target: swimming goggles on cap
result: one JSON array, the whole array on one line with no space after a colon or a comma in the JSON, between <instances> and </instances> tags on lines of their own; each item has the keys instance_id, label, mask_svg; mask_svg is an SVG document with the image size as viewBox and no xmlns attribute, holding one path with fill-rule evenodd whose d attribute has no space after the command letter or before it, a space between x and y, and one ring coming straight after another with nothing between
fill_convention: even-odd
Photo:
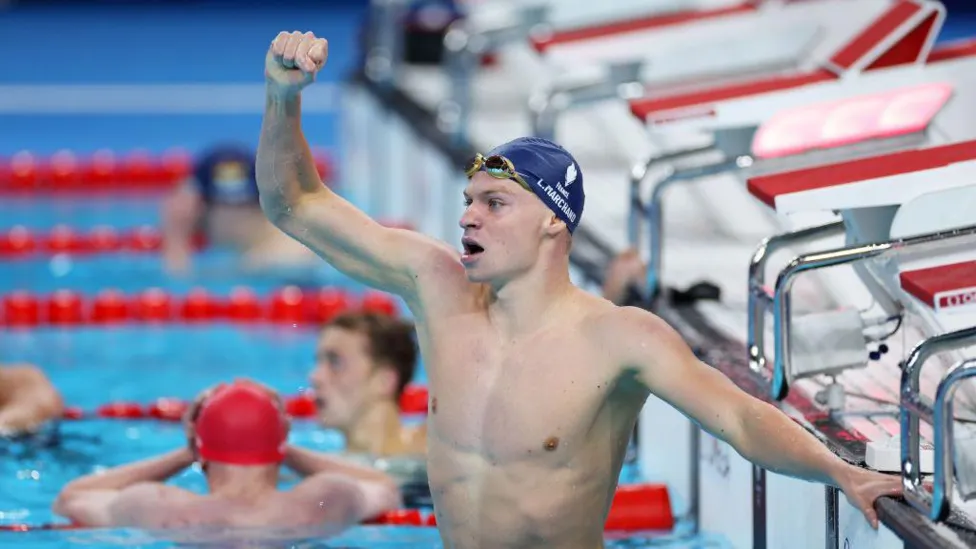
<instances>
[{"instance_id":1,"label":"swimming goggles on cap","mask_svg":"<svg viewBox=\"0 0 976 549\"><path fill-rule=\"evenodd\" d=\"M531 192L531 188L517 172L512 162L506 157L499 155L494 155L487 157L484 156L478 152L468 164L465 171L468 179L483 168L491 176L498 179L509 179L513 180L527 190Z\"/></svg>"}]
</instances>

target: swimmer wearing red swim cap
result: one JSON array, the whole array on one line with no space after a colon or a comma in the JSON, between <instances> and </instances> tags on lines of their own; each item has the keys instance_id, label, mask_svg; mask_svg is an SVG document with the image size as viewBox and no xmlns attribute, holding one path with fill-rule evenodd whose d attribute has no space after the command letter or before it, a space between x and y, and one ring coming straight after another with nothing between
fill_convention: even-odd
<instances>
[{"instance_id":1,"label":"swimmer wearing red swim cap","mask_svg":"<svg viewBox=\"0 0 976 549\"><path fill-rule=\"evenodd\" d=\"M444 545L453 549L539 547L566 549L603 547L605 521L634 425L650 394L667 403L760 467L784 475L839 487L869 525L878 526L874 503L879 497L901 494L901 478L869 471L844 462L782 411L746 393L698 357L670 324L646 309L620 306L573 284L569 255L582 228L585 200L584 185L593 185L583 166L561 144L534 137L518 137L476 155L456 170L469 178L462 194L459 243L447 244L422 233L386 227L321 183L302 125L302 94L328 60L329 43L310 32L294 31L273 36L265 54L266 98L255 167L262 208L269 220L345 274L366 285L401 297L413 314L429 381L427 476ZM410 155L395 177L410 179L424 173L424 155Z\"/></svg>"},{"instance_id":2,"label":"swimmer wearing red swim cap","mask_svg":"<svg viewBox=\"0 0 976 549\"><path fill-rule=\"evenodd\" d=\"M186 417L187 446L161 455L80 478L65 486L54 503L54 511L80 525L94 527L176 528L190 526L289 527L320 526L315 535L327 535L400 506L401 502L395 481L380 471L286 444L290 424L276 392L251 380L238 380L203 391L191 407ZM164 482L189 466L195 461L201 462L209 491L202 495ZM289 490L278 490L280 470L285 465L305 478Z\"/></svg>"},{"instance_id":3,"label":"swimmer wearing red swim cap","mask_svg":"<svg viewBox=\"0 0 976 549\"><path fill-rule=\"evenodd\" d=\"M201 462L249 466L279 464L284 460L287 444L289 425L280 400L277 395L255 384L238 382L230 385L220 385L199 405L194 415L194 443Z\"/></svg>"}]
</instances>

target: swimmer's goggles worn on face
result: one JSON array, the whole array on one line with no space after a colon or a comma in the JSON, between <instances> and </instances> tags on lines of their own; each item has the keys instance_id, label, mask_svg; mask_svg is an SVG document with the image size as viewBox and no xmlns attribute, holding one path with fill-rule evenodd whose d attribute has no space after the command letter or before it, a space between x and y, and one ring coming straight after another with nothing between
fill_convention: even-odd
<instances>
[{"instance_id":1,"label":"swimmer's goggles worn on face","mask_svg":"<svg viewBox=\"0 0 976 549\"><path fill-rule=\"evenodd\" d=\"M531 188L517 172L513 164L508 158L498 155L493 155L486 158L479 152L469 163L466 169L466 174L468 179L483 168L491 176L498 179L509 179L513 180L527 190L531 192Z\"/></svg>"}]
</instances>

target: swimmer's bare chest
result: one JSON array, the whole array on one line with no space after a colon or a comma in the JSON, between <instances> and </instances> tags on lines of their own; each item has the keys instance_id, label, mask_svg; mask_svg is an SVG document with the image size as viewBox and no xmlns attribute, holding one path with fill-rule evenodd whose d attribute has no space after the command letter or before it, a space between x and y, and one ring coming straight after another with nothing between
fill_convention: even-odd
<instances>
[{"instance_id":1,"label":"swimmer's bare chest","mask_svg":"<svg viewBox=\"0 0 976 549\"><path fill-rule=\"evenodd\" d=\"M436 437L457 451L477 453L491 463L502 463L573 448L586 433L586 423L596 415L607 396L613 377L605 353L596 347L555 329L506 341L498 337L484 321L472 319L442 330L444 336L432 338L428 361L432 388L429 420Z\"/></svg>"},{"instance_id":2,"label":"swimmer's bare chest","mask_svg":"<svg viewBox=\"0 0 976 549\"><path fill-rule=\"evenodd\" d=\"M501 340L490 326L476 318L452 323L440 331L432 330L424 344L431 390L428 419L428 475L442 534L450 547L576 547L565 540L596 540L588 547L596 547L602 532L602 509L619 467L619 460L630 432L626 413L620 413L618 380L608 350L593 344L573 325L559 326L508 341Z\"/></svg>"}]
</instances>

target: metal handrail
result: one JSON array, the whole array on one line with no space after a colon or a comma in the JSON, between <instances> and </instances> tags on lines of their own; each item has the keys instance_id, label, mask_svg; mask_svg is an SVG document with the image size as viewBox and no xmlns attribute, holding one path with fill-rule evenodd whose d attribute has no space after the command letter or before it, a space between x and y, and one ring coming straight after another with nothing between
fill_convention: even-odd
<instances>
[{"instance_id":1,"label":"metal handrail","mask_svg":"<svg viewBox=\"0 0 976 549\"><path fill-rule=\"evenodd\" d=\"M556 127L559 115L572 107L614 98L630 99L643 95L643 87L640 83L640 72L645 62L641 60L612 63L608 64L609 75L585 84L576 84L562 87L558 86L535 93L529 100L529 109L532 120L533 135L555 141Z\"/></svg>"},{"instance_id":2,"label":"metal handrail","mask_svg":"<svg viewBox=\"0 0 976 549\"><path fill-rule=\"evenodd\" d=\"M929 496L918 479L918 467L910 467L911 478L906 478L909 474L905 468L919 461L909 463L903 462L903 490L905 499L916 509L925 514L933 521L941 521L947 518L950 512L954 478L954 442L953 431L954 425L953 402L959 383L976 376L976 358L957 362L947 373L937 387L935 401L932 408L918 398L908 404L912 412L932 423L934 432L933 450L934 456L933 495ZM918 449L916 444L915 449L916 454Z\"/></svg>"},{"instance_id":3,"label":"metal handrail","mask_svg":"<svg viewBox=\"0 0 976 549\"><path fill-rule=\"evenodd\" d=\"M695 149L674 151L650 156L646 159L637 163L632 167L630 177L630 208L628 216L628 238L631 246L639 248L641 230L640 223L645 216L646 210L640 196L643 183L649 172L655 167L703 153L713 151L713 147L709 146Z\"/></svg>"},{"instance_id":4,"label":"metal handrail","mask_svg":"<svg viewBox=\"0 0 976 549\"><path fill-rule=\"evenodd\" d=\"M900 430L901 468L905 498L918 510L927 514L931 512L941 514L943 509L933 509L930 497L921 487L920 446L919 424L921 419L931 422L933 415L932 407L920 393L920 378L922 367L932 355L976 344L976 326L964 329L937 335L923 341L913 348L902 371L900 386ZM935 451L936 464L939 464L940 456L938 446ZM951 490L937 494L938 496L951 494Z\"/></svg>"},{"instance_id":5,"label":"metal handrail","mask_svg":"<svg viewBox=\"0 0 976 549\"><path fill-rule=\"evenodd\" d=\"M647 278L645 288L647 295L653 295L658 291L661 279L663 230L663 200L664 192L677 182L688 181L728 172L740 167L740 159L724 159L717 162L681 169L671 166L665 176L657 180L653 187L649 203L645 206L640 196L641 187L650 169L656 165L681 160L705 153L717 151L710 146L658 155L636 165L632 168L630 195L631 206L629 218L629 239L633 247L637 248L640 244L641 220L645 218L650 222L647 231L649 246L649 256L647 264Z\"/></svg>"},{"instance_id":6,"label":"metal handrail","mask_svg":"<svg viewBox=\"0 0 976 549\"><path fill-rule=\"evenodd\" d=\"M791 290L796 277L803 272L870 259L888 253L895 253L904 249L943 243L949 240L976 236L976 225L884 242L824 251L796 257L778 274L773 299L774 329L774 343L775 353L771 391L771 397L781 401L788 393L791 374L790 340L791 332Z\"/></svg>"},{"instance_id":7,"label":"metal handrail","mask_svg":"<svg viewBox=\"0 0 976 549\"><path fill-rule=\"evenodd\" d=\"M537 29L544 25L551 7L547 3L520 8L515 24L476 31L470 30L467 19L461 19L450 26L443 39L444 63L450 82L450 95L438 105L436 114L439 128L450 136L457 142L463 140L467 129L471 111L471 82L480 63L480 56L485 53L496 50L503 44L527 38Z\"/></svg>"},{"instance_id":8,"label":"metal handrail","mask_svg":"<svg viewBox=\"0 0 976 549\"><path fill-rule=\"evenodd\" d=\"M845 233L845 223L838 221L822 225L805 228L768 237L762 240L750 260L748 275L747 310L747 346L749 357L749 365L752 370L759 373L763 372L766 366L765 347L765 317L768 307L772 302L772 297L765 287L765 272L767 261L775 251L795 243L826 238Z\"/></svg>"},{"instance_id":9,"label":"metal handrail","mask_svg":"<svg viewBox=\"0 0 976 549\"><path fill-rule=\"evenodd\" d=\"M406 2L402 0L373 0L372 5L370 41L367 47L364 65L364 75L371 81L380 86L388 87L393 85L396 72L401 62L403 37L403 33L401 21Z\"/></svg>"}]
</instances>

